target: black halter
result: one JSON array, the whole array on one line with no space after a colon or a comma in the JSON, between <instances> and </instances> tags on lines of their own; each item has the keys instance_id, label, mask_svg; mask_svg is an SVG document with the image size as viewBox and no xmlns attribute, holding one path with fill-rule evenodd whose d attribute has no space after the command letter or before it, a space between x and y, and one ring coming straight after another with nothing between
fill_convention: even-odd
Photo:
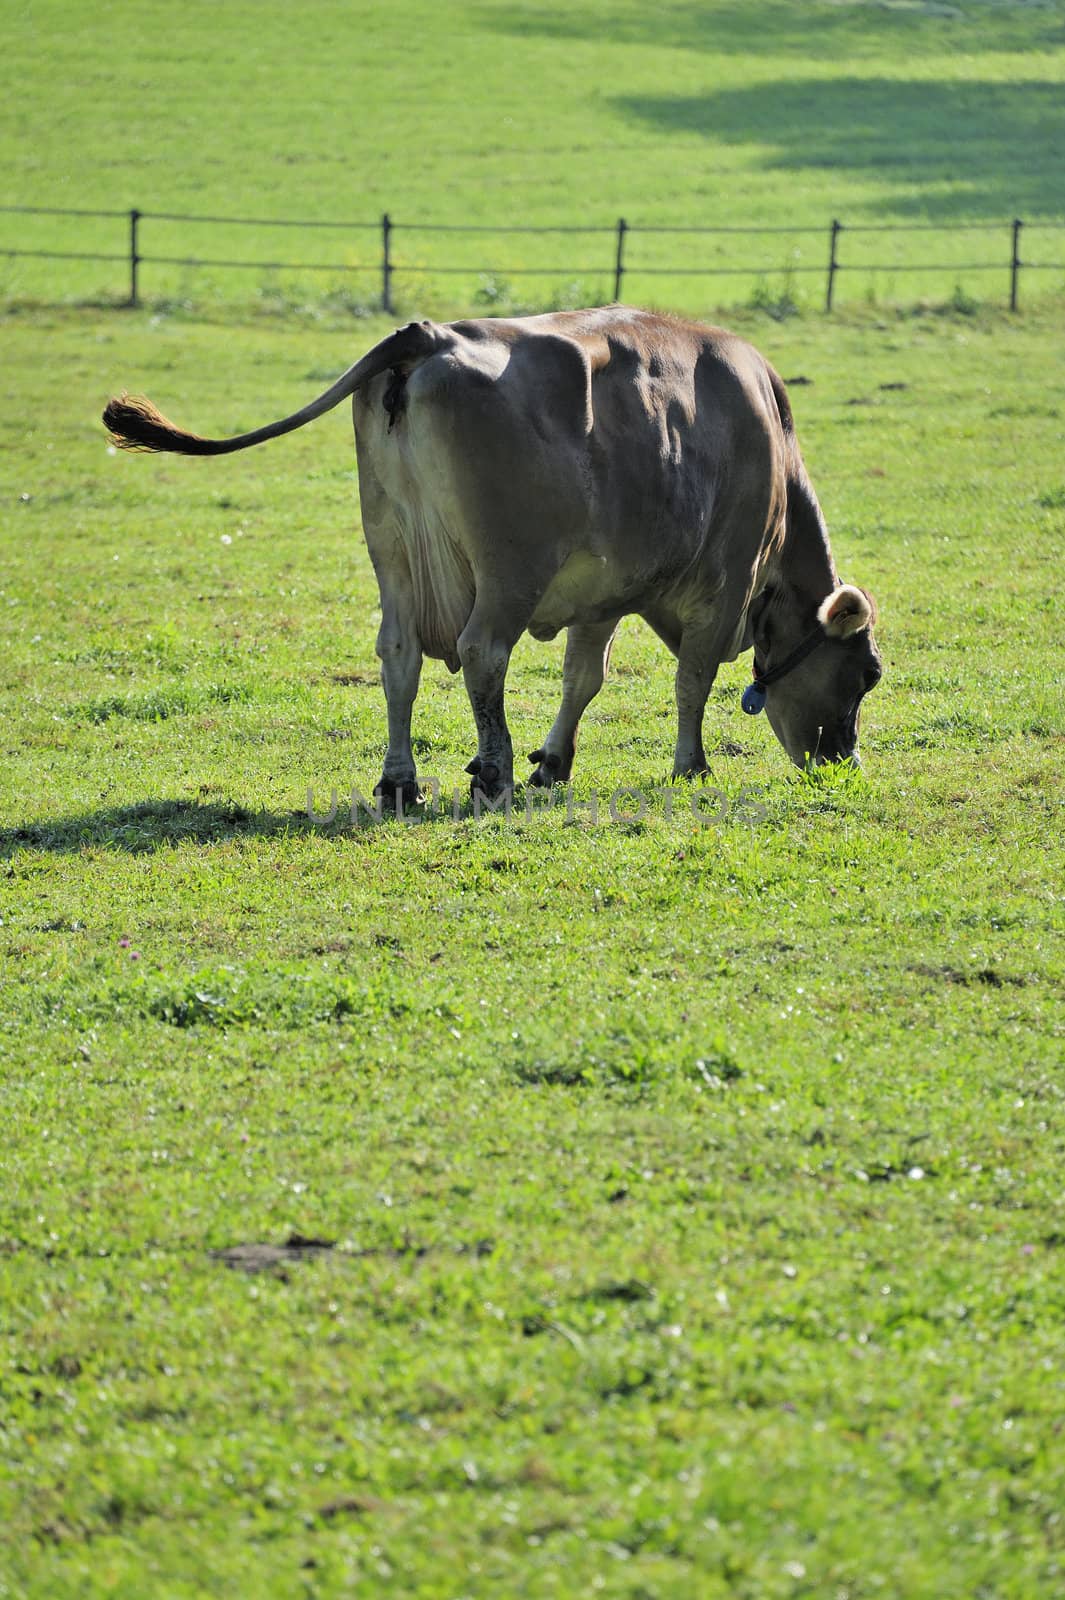
<instances>
[{"instance_id":1,"label":"black halter","mask_svg":"<svg viewBox=\"0 0 1065 1600\"><path fill-rule=\"evenodd\" d=\"M761 670L756 659L753 666L753 679L744 691L741 702L742 709L750 715L757 715L765 705L767 687L790 672L816 648L829 637L820 622L816 629L802 641L775 667L767 671Z\"/></svg>"}]
</instances>

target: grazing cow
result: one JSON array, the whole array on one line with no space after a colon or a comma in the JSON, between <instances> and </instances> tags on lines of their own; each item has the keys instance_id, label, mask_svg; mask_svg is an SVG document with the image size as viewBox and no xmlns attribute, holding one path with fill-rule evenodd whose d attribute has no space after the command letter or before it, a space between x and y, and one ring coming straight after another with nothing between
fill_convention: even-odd
<instances>
[{"instance_id":1,"label":"grazing cow","mask_svg":"<svg viewBox=\"0 0 1065 1600\"><path fill-rule=\"evenodd\" d=\"M513 749L504 711L504 681L511 653L523 630L544 641L567 629L561 708L533 761L532 783L545 785L570 778L579 718L601 686L613 638L623 615L642 615L677 657L675 777L705 772L702 715L719 663L754 645L754 672L743 709L766 714L786 753L797 765L858 758L859 705L882 671L872 632L876 608L867 592L838 581L820 507L803 465L784 383L751 345L722 330L625 307L523 317L409 325L380 342L310 405L282 420L230 439L206 439L176 428L142 398L112 399L103 416L117 445L210 456L240 450L299 428L352 396L363 524L380 587L382 619L377 645L387 703L389 739L378 793L418 795L409 724L424 654L463 671L478 733L473 785L492 795L513 784Z\"/></svg>"}]
</instances>

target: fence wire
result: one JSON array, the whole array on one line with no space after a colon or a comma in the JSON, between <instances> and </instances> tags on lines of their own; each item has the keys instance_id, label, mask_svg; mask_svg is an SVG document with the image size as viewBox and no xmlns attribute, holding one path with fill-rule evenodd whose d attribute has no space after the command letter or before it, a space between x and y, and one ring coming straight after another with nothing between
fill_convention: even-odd
<instances>
[{"instance_id":1,"label":"fence wire","mask_svg":"<svg viewBox=\"0 0 1065 1600\"><path fill-rule=\"evenodd\" d=\"M125 222L128 240L125 251L38 249L21 243L0 245L0 258L123 263L128 266L128 305L140 304L140 271L153 265L191 269L379 275L381 309L392 312L395 275L500 278L612 277L615 300L621 299L623 282L636 278L706 279L765 275L782 270L785 276L819 274L826 280L825 307L831 310L840 273L1001 273L1008 276L1010 308L1017 310L1021 273L1065 270L1065 262L1022 258L1020 246L1024 231L1065 230L1065 220L934 223L844 223L835 218L827 226L762 224L631 224L621 217L616 224L538 224L498 226L484 223L396 221L387 212L378 221L247 217L175 212L11 205L0 205L0 215ZM381 248L378 258L328 262L146 252L142 246L144 224L310 230L380 236ZM397 257L396 237L440 235L505 238L517 236L591 237L613 240L612 258L593 262L546 265L407 261ZM823 265L791 260L781 268L750 260L728 264L684 261L632 261L626 250L633 237L645 242L658 236L708 241L713 239L824 238L827 250ZM977 234L998 235L1010 246L1000 259L871 261L846 258L846 241L859 236L934 234L941 236Z\"/></svg>"}]
</instances>

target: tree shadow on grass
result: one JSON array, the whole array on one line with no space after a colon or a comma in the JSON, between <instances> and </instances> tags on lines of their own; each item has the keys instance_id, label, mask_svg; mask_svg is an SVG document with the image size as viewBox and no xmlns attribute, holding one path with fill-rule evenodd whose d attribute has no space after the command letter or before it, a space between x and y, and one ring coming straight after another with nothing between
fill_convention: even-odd
<instances>
[{"instance_id":1,"label":"tree shadow on grass","mask_svg":"<svg viewBox=\"0 0 1065 1600\"><path fill-rule=\"evenodd\" d=\"M1009 53L1044 50L1062 45L1061 12L1046 6L968 9L940 0L810 0L764 0L756 6L730 0L665 0L651 7L643 0L612 0L609 7L493 6L481 12L482 25L494 32L521 38L543 38L648 49L679 50L716 56L791 56L809 59L903 61L914 52L964 50L968 53Z\"/></svg>"},{"instance_id":2,"label":"tree shadow on grass","mask_svg":"<svg viewBox=\"0 0 1065 1600\"><path fill-rule=\"evenodd\" d=\"M692 95L620 96L612 102L626 117L658 127L667 134L701 135L716 145L752 144L760 164L768 170L860 174L881 185L898 185L899 197L875 203L892 214L1003 219L1032 213L1061 216L1063 204L1061 174L1065 161L1065 99L1060 84L1043 80L1009 84L981 81L931 81L887 79L873 76L805 80ZM826 205L832 204L826 176Z\"/></svg>"}]
</instances>

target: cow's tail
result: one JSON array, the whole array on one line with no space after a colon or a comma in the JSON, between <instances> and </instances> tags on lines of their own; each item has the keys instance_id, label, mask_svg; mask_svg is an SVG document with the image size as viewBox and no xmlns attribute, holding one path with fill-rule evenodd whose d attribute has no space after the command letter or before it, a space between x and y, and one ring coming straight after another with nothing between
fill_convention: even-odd
<instances>
[{"instance_id":1,"label":"cow's tail","mask_svg":"<svg viewBox=\"0 0 1065 1600\"><path fill-rule=\"evenodd\" d=\"M178 453L188 455L221 455L251 447L301 427L328 412L382 372L397 369L403 373L440 349L446 341L444 331L430 322L412 323L389 336L356 362L328 390L293 415L243 434L224 439L209 439L176 427L145 397L124 395L109 402L102 416L114 444L120 449Z\"/></svg>"}]
</instances>

